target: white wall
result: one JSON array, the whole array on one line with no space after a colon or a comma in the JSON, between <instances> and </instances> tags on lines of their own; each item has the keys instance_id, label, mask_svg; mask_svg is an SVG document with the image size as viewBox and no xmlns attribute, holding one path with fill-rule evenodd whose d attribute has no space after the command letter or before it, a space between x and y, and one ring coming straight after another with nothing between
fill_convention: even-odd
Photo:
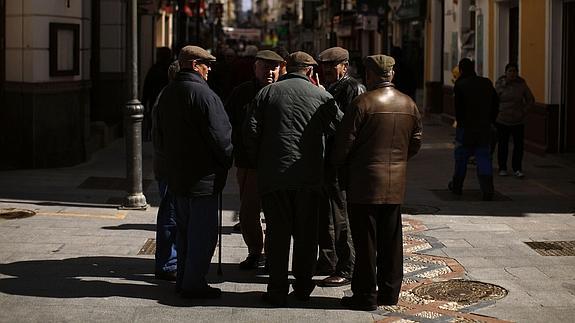
<instances>
[{"instance_id":1,"label":"white wall","mask_svg":"<svg viewBox=\"0 0 575 323\"><path fill-rule=\"evenodd\" d=\"M81 51L89 51L90 43L83 40L85 34L83 29L89 17L84 17L85 11L83 6L90 6L90 1L70 1L70 8L66 7L68 2L60 0L6 0L6 81L31 83L59 81L72 81L81 80L83 76L89 75L89 65L84 64L90 58L80 54L80 74L75 76L69 76L49 77L49 26L50 22L80 24L80 43ZM84 72L88 66L88 75Z\"/></svg>"},{"instance_id":2,"label":"white wall","mask_svg":"<svg viewBox=\"0 0 575 323\"><path fill-rule=\"evenodd\" d=\"M444 85L453 85L452 81L452 68L456 66L459 60L460 55L459 44L460 33L458 29L458 21L460 13L459 6L450 1L445 1L444 12L444 44L443 51L444 59L443 57L444 67L443 65L444 81Z\"/></svg>"}]
</instances>

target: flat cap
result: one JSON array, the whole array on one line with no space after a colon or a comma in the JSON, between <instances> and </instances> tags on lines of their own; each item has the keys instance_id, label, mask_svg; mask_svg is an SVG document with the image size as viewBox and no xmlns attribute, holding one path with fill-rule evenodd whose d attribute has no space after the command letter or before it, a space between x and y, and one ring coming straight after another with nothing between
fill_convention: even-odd
<instances>
[{"instance_id":1,"label":"flat cap","mask_svg":"<svg viewBox=\"0 0 575 323\"><path fill-rule=\"evenodd\" d=\"M277 62L283 62L284 60L280 55L273 51L269 50L259 50L255 56L256 59Z\"/></svg>"},{"instance_id":2,"label":"flat cap","mask_svg":"<svg viewBox=\"0 0 575 323\"><path fill-rule=\"evenodd\" d=\"M178 59L181 63L183 61L200 60L205 60L214 61L217 59L207 51L201 47L188 45L182 48L179 54Z\"/></svg>"},{"instance_id":3,"label":"flat cap","mask_svg":"<svg viewBox=\"0 0 575 323\"><path fill-rule=\"evenodd\" d=\"M365 69L369 69L375 72L379 75L383 76L387 76L392 70L394 65L395 65L395 61L393 57L385 55L377 55L367 56L364 60Z\"/></svg>"},{"instance_id":4,"label":"flat cap","mask_svg":"<svg viewBox=\"0 0 575 323\"><path fill-rule=\"evenodd\" d=\"M312 56L302 51L297 51L295 52L290 54L287 58L287 66L289 67L293 66L298 67L304 67L313 65L317 65L317 63Z\"/></svg>"},{"instance_id":5,"label":"flat cap","mask_svg":"<svg viewBox=\"0 0 575 323\"><path fill-rule=\"evenodd\" d=\"M320 62L341 62L349 60L349 54L348 50L345 49L340 47L332 47L325 50L318 55L318 59Z\"/></svg>"}]
</instances>

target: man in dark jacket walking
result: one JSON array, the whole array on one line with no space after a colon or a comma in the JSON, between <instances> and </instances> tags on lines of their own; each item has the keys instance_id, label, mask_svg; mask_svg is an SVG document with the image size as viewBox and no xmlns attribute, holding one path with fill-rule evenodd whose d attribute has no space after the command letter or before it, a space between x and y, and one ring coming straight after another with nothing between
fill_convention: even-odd
<instances>
[{"instance_id":1,"label":"man in dark jacket walking","mask_svg":"<svg viewBox=\"0 0 575 323\"><path fill-rule=\"evenodd\" d=\"M338 182L335 168L328 160L325 172L326 176L324 194L320 204L319 241L319 255L316 273L330 275L320 283L327 287L334 287L349 284L354 266L354 252L351 233L348 229L349 223L346 210L345 195ZM325 50L318 55L318 59L326 88L333 96L344 114L352 100L359 95L365 92L365 88L359 81L348 75L349 59L349 53L346 49L339 47L333 47ZM326 155L329 156L333 148L333 139L329 139L326 143Z\"/></svg>"},{"instance_id":2,"label":"man in dark jacket walking","mask_svg":"<svg viewBox=\"0 0 575 323\"><path fill-rule=\"evenodd\" d=\"M334 133L336 125L341 118L341 114L332 96L327 92L313 85L310 80L316 62L308 53L296 52L289 55L287 61L287 73L276 83L264 87L256 96L250 108L244 129L244 140L248 153L257 164L258 184L267 225L269 278L265 300L274 305L281 306L285 304L289 288L288 271L290 240L293 235L294 242L292 271L296 280L293 286L295 296L301 300L307 300L315 287L312 278L314 274L317 257L317 241L319 198L324 178L324 141L326 136Z\"/></svg>"},{"instance_id":3,"label":"man in dark jacket walking","mask_svg":"<svg viewBox=\"0 0 575 323\"><path fill-rule=\"evenodd\" d=\"M174 80L163 91L158 104L158 121L162 150L165 154L168 188L174 198L176 207L177 241L178 256L176 289L183 298L213 298L220 297L221 291L208 285L205 278L217 243L218 207L218 196L225 184L227 173L232 161L231 126L221 100L208 86L206 82L211 64L215 58L202 48L195 46L185 46L181 51L178 58L181 69Z\"/></svg>"},{"instance_id":4,"label":"man in dark jacket walking","mask_svg":"<svg viewBox=\"0 0 575 323\"><path fill-rule=\"evenodd\" d=\"M350 308L360 310L375 310L378 305L393 305L398 302L403 276L402 226L400 209L404 199L406 178L407 160L417 153L420 147L422 134L420 114L416 105L411 98L395 89L392 83L394 58L384 55L376 55L365 58L367 92L359 96L352 102L337 131L333 155L333 161L345 175L349 217L356 258L351 287L354 296L342 298L342 304Z\"/></svg>"},{"instance_id":5,"label":"man in dark jacket walking","mask_svg":"<svg viewBox=\"0 0 575 323\"><path fill-rule=\"evenodd\" d=\"M265 260L262 254L264 243L263 233L260 216L261 204L257 186L256 166L246 155L246 151L243 144L242 127L246 117L248 106L261 88L278 80L280 64L284 59L275 52L268 50L263 50L256 53L254 67L254 79L243 83L233 89L226 104L226 110L233 128L232 141L234 148L234 159L237 170L237 179L240 191L240 209L239 214L242 236L248 248L248 257L240 263L240 269L255 269Z\"/></svg>"},{"instance_id":6,"label":"man in dark jacket walking","mask_svg":"<svg viewBox=\"0 0 575 323\"><path fill-rule=\"evenodd\" d=\"M477 175L484 200L491 200L494 194L493 175L490 144L493 134L494 124L498 114L498 97L492 83L489 79L476 75L473 62L465 57L458 64L460 75L454 86L454 98L456 119L457 123L454 154L455 160L455 168L452 180L447 187L455 194L461 196L463 183L466 175L468 159L474 154L477 167Z\"/></svg>"}]
</instances>

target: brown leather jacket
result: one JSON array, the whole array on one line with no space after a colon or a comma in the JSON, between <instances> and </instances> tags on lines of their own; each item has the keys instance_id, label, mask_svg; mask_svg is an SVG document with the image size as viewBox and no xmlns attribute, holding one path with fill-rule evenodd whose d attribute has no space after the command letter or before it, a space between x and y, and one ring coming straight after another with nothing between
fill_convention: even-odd
<instances>
[{"instance_id":1,"label":"brown leather jacket","mask_svg":"<svg viewBox=\"0 0 575 323\"><path fill-rule=\"evenodd\" d=\"M348 202L359 204L400 204L404 201L407 160L417 153L421 145L422 133L422 126L420 114L414 101L408 96L395 89L389 81L377 85L369 91L359 96L352 102L337 131L335 141L335 148L332 155L333 162L343 176Z\"/></svg>"}]
</instances>

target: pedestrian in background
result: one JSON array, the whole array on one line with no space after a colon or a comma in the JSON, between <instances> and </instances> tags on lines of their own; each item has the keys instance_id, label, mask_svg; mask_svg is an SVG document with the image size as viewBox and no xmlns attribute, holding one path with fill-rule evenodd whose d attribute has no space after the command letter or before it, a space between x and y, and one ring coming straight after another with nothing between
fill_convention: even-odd
<instances>
[{"instance_id":1,"label":"pedestrian in background","mask_svg":"<svg viewBox=\"0 0 575 323\"><path fill-rule=\"evenodd\" d=\"M408 96L395 89L392 83L394 58L384 55L372 55L364 59L366 78L367 92L357 97L351 104L337 130L333 154L333 162L345 176L344 187L347 193L348 211L355 252L355 265L351 284L352 296L342 298L342 305L357 310L376 310L378 305L394 305L398 302L403 276L403 255L401 209L405 193L407 161L419 151L422 137L422 126L420 114L414 101Z\"/></svg>"},{"instance_id":2,"label":"pedestrian in background","mask_svg":"<svg viewBox=\"0 0 575 323\"><path fill-rule=\"evenodd\" d=\"M320 206L319 235L319 254L316 274L325 274L329 276L321 281L321 285L328 287L335 287L350 284L354 263L354 252L346 206L345 194L339 184L334 166L326 159L325 172L325 185ZM357 80L348 75L349 59L349 53L346 49L339 47L333 47L325 50L318 55L318 59L324 83L328 92L333 95L341 111L345 113L352 100L359 95L365 92L365 87ZM333 138L329 138L326 142L326 156L330 156L333 146Z\"/></svg>"},{"instance_id":3,"label":"pedestrian in background","mask_svg":"<svg viewBox=\"0 0 575 323\"><path fill-rule=\"evenodd\" d=\"M495 88L499 98L499 112L496 121L498 144L498 156L499 176L508 176L507 166L509 139L511 135L513 139L512 168L515 176L520 178L524 176L522 165L524 146L525 118L527 114L527 108L534 103L534 99L533 95L524 79L518 76L518 65L514 63L508 63L505 68L505 75L501 76L496 82Z\"/></svg>"},{"instance_id":4,"label":"pedestrian in background","mask_svg":"<svg viewBox=\"0 0 575 323\"><path fill-rule=\"evenodd\" d=\"M333 97L327 92L311 84L310 80L317 62L306 52L296 52L289 55L287 61L287 73L278 82L264 87L256 96L250 108L244 130L244 141L248 152L257 165L258 187L266 220L268 243L267 255L269 267L269 280L264 300L275 306L282 306L286 304L289 289L288 272L290 245L291 237L294 241L292 271L296 281L293 285L295 297L301 300L308 300L315 286L313 279L317 257L317 238L320 194L324 179L324 139L334 133L341 114Z\"/></svg>"},{"instance_id":5,"label":"pedestrian in background","mask_svg":"<svg viewBox=\"0 0 575 323\"><path fill-rule=\"evenodd\" d=\"M417 83L414 72L409 64L405 63L401 47L395 46L390 49L390 55L394 58L395 62L394 71L395 74L393 82L396 89L409 96L414 100L416 99L416 95Z\"/></svg>"},{"instance_id":6,"label":"pedestrian in background","mask_svg":"<svg viewBox=\"0 0 575 323\"><path fill-rule=\"evenodd\" d=\"M158 209L156 227L155 273L155 277L162 280L175 281L177 270L177 255L176 240L177 236L176 213L175 203L172 196L169 192L167 180L166 158L163 145L162 133L159 128L158 119L159 108L158 107L158 102L163 92L161 91L152 110L152 140L154 149L153 164L153 168L155 177L158 182L158 186L161 199ZM166 74L170 82L174 80L180 69L178 60L171 63Z\"/></svg>"},{"instance_id":7,"label":"pedestrian in background","mask_svg":"<svg viewBox=\"0 0 575 323\"><path fill-rule=\"evenodd\" d=\"M240 226L243 238L248 248L248 257L239 264L240 269L256 269L265 262L265 257L262 253L264 246L264 237L260 218L261 204L257 186L256 165L246 155L247 153L243 143L242 130L248 107L261 88L277 81L279 74L280 65L283 60L281 56L270 50L262 50L255 55L256 60L253 67L255 78L243 83L233 89L226 104L226 109L232 125L232 141L234 148L234 161L237 168L237 177L240 193L240 208L239 212Z\"/></svg>"},{"instance_id":8,"label":"pedestrian in background","mask_svg":"<svg viewBox=\"0 0 575 323\"><path fill-rule=\"evenodd\" d=\"M167 72L169 67L173 60L171 50L166 47L160 47L156 49L156 62L151 66L146 75L144 80L142 101L144 108L144 118L142 128L142 136L145 141L151 140L152 116L152 110L160 92L169 83Z\"/></svg>"},{"instance_id":9,"label":"pedestrian in background","mask_svg":"<svg viewBox=\"0 0 575 323\"><path fill-rule=\"evenodd\" d=\"M218 223L218 196L224 187L228 170L231 166L232 159L231 126L220 98L208 87L207 82L210 66L216 58L199 46L185 46L180 52L178 59L181 69L175 80L165 87L158 103L158 123L162 136L162 146L165 152L168 188L174 198L176 207L177 241L177 274L176 289L183 298L216 298L221 296L221 290L208 285L205 278L216 246Z\"/></svg>"},{"instance_id":10,"label":"pedestrian in background","mask_svg":"<svg viewBox=\"0 0 575 323\"><path fill-rule=\"evenodd\" d=\"M455 195L461 195L463 183L466 175L468 160L474 154L477 167L477 174L483 200L492 200L494 192L493 174L490 144L493 133L492 128L498 113L498 99L497 94L490 80L475 73L474 64L470 59L464 58L459 63L460 76L455 83L454 90L454 101L457 126L456 130L454 156L455 160L455 167L453 177L447 186Z\"/></svg>"}]
</instances>

